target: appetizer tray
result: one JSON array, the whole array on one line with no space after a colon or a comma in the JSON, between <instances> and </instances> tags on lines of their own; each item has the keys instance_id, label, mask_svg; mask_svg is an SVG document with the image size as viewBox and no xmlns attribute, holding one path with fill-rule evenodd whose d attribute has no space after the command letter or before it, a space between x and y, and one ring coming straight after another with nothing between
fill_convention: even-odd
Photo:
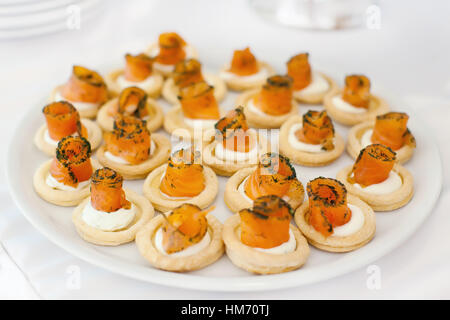
<instances>
[{"instance_id":1,"label":"appetizer tray","mask_svg":"<svg viewBox=\"0 0 450 320\"><path fill-rule=\"evenodd\" d=\"M347 253L332 253L321 251L311 246L310 256L305 265L298 270L275 275L256 275L248 273L234 266L226 255L215 263L198 271L187 273L168 272L154 268L140 255L134 242L116 247L106 247L93 245L84 241L79 237L71 220L73 207L66 208L53 205L44 201L35 193L32 183L33 174L40 164L48 159L33 143L33 136L44 121L41 110L48 100L37 101L18 124L7 154L7 175L11 194L18 207L33 226L49 239L72 254L95 265L119 274L144 281L164 285L183 288L213 291L252 291L278 289L304 285L332 278L369 265L401 244L408 245L407 239L420 231L421 226L432 211L441 189L442 179L441 161L438 149L429 131L407 106L400 104L385 91L376 91L389 102L394 110L407 112L410 116L409 127L416 137L417 147L414 157L405 166L414 176L415 195L409 204L395 211L376 213L376 234L372 241L358 250ZM338 170L354 162L345 152L338 160L328 166L315 168L296 166L297 175L305 187L309 180L320 176L335 178ZM213 213L220 221L224 221L233 214L225 205L223 195L227 178L219 176L219 192L214 204L216 208ZM124 186L142 194L143 180L124 181ZM226 110L233 108L237 94L229 91L225 99L221 104ZM302 114L309 110L323 110L320 106L301 105L298 113ZM348 128L335 123L336 130L347 140ZM160 98L165 113L171 106ZM343 75L332 75L337 79L341 79ZM104 75L111 69L100 70Z\"/></svg>"}]
</instances>

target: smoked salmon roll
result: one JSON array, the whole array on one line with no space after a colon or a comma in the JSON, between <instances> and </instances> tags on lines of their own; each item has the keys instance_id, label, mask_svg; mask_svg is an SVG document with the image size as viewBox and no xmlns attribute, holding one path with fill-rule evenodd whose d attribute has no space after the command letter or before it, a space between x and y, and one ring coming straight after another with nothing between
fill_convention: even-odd
<instances>
[{"instance_id":1,"label":"smoked salmon roll","mask_svg":"<svg viewBox=\"0 0 450 320\"><path fill-rule=\"evenodd\" d=\"M295 99L303 103L310 104L322 104L323 100L327 93L338 90L338 85L332 78L325 74L314 69L311 65L309 61L310 56L309 53L300 53L290 58L286 63L287 69L287 74L293 81L293 95Z\"/></svg>"},{"instance_id":2,"label":"smoked salmon roll","mask_svg":"<svg viewBox=\"0 0 450 320\"><path fill-rule=\"evenodd\" d=\"M246 245L251 247L266 248L264 249L276 247L288 241L290 236L289 234L290 224L293 212L289 204L278 196L274 195L269 195L256 198L253 204L253 208L241 210L239 213L241 221L240 225L241 229L241 242Z\"/></svg>"},{"instance_id":3,"label":"smoked salmon roll","mask_svg":"<svg viewBox=\"0 0 450 320\"><path fill-rule=\"evenodd\" d=\"M293 90L299 90L303 89L308 86L311 82L312 78L312 74L311 67L309 63L309 53L301 53L291 58L287 63L287 75L292 78L293 82Z\"/></svg>"},{"instance_id":4,"label":"smoked salmon roll","mask_svg":"<svg viewBox=\"0 0 450 320\"><path fill-rule=\"evenodd\" d=\"M125 56L125 63L123 67L112 71L106 76L105 80L110 94L114 97L118 96L121 92L123 90L129 87L137 87L143 90L152 98L158 98L161 92L164 80L163 75L154 67L155 61L153 57L151 57L145 53L141 53L134 55L128 53Z\"/></svg>"},{"instance_id":5,"label":"smoked salmon roll","mask_svg":"<svg viewBox=\"0 0 450 320\"><path fill-rule=\"evenodd\" d=\"M102 77L96 72L81 66L74 66L72 73L67 83L61 88L61 95L66 99L70 101L94 103L102 103L107 100L108 94L106 85Z\"/></svg>"},{"instance_id":6,"label":"smoked salmon roll","mask_svg":"<svg viewBox=\"0 0 450 320\"><path fill-rule=\"evenodd\" d=\"M136 238L136 243L140 253L150 262L152 266L164 270L180 272L191 271L203 268L213 263L223 255L224 251L224 247L222 239L222 224L211 214L207 214L215 208L213 207L204 210L195 204L185 203L172 208L169 212L159 215L152 220L140 230Z\"/></svg>"},{"instance_id":7,"label":"smoked salmon roll","mask_svg":"<svg viewBox=\"0 0 450 320\"><path fill-rule=\"evenodd\" d=\"M267 153L261 157L261 159L256 169L249 177L244 186L245 193L250 199L254 200L262 196L269 195L275 195L279 197L286 196L292 192L294 194L303 192L303 187L296 177L296 173L295 170L288 159L276 153ZM294 187L295 191L290 190Z\"/></svg>"},{"instance_id":8,"label":"smoked salmon roll","mask_svg":"<svg viewBox=\"0 0 450 320\"><path fill-rule=\"evenodd\" d=\"M380 144L372 144L363 149L360 153L354 165L349 177L351 181L363 186L368 186L385 181L388 177L396 161L396 153L390 148Z\"/></svg>"},{"instance_id":9,"label":"smoked salmon roll","mask_svg":"<svg viewBox=\"0 0 450 320\"><path fill-rule=\"evenodd\" d=\"M56 150L56 155L51 163L49 171L50 175L58 182L71 187L76 188L79 183L86 181L90 179L93 171L90 158L91 154L91 147L89 142L83 137L66 136L60 141Z\"/></svg>"},{"instance_id":10,"label":"smoked salmon roll","mask_svg":"<svg viewBox=\"0 0 450 320\"><path fill-rule=\"evenodd\" d=\"M90 192L91 176L93 171L101 167L96 159L91 159L91 145L84 137L76 136L66 136L59 141L53 153L53 157L40 165L33 177L33 187L36 192L41 198L50 203L60 206L68 207L77 205L82 202L89 196Z\"/></svg>"},{"instance_id":11,"label":"smoked salmon roll","mask_svg":"<svg viewBox=\"0 0 450 320\"><path fill-rule=\"evenodd\" d=\"M295 212L294 217L296 224L309 243L319 249L330 252L347 252L355 250L367 244L374 237L376 229L375 213L371 207L365 202L352 194L349 194L345 185L339 181L331 178L319 177L310 181L307 186L309 201L304 203Z\"/></svg>"},{"instance_id":12,"label":"smoked salmon roll","mask_svg":"<svg viewBox=\"0 0 450 320\"><path fill-rule=\"evenodd\" d=\"M173 153L170 158L168 164L165 174L160 184L160 190L166 195L174 197L193 197L199 195L205 188L205 178L203 172L203 167L200 163L200 153L191 148L189 149L181 149Z\"/></svg>"},{"instance_id":13,"label":"smoked salmon roll","mask_svg":"<svg viewBox=\"0 0 450 320\"><path fill-rule=\"evenodd\" d=\"M267 195L257 198L254 202L252 207L243 209L226 220L224 224L223 238L228 256L235 265L250 272L260 274L272 274L290 271L302 267L309 255L309 247L306 240L297 228L290 224L293 212L290 205L281 198L275 195Z\"/></svg>"},{"instance_id":14,"label":"smoked salmon roll","mask_svg":"<svg viewBox=\"0 0 450 320\"><path fill-rule=\"evenodd\" d=\"M318 144L322 145L323 150L327 150L326 151L334 149L334 145L333 140L335 132L333 124L331 120L327 115L326 111L318 112L320 111L310 111L303 115L303 123L302 127L298 129L295 133L296 138L301 141L308 144Z\"/></svg>"},{"instance_id":15,"label":"smoked salmon roll","mask_svg":"<svg viewBox=\"0 0 450 320\"><path fill-rule=\"evenodd\" d=\"M168 77L174 69L175 65L180 61L192 58L197 58L198 54L195 48L186 42L181 36L174 32L161 33L157 42L152 43L146 52L154 59L153 69L161 73L166 77Z\"/></svg>"},{"instance_id":16,"label":"smoked salmon roll","mask_svg":"<svg viewBox=\"0 0 450 320\"><path fill-rule=\"evenodd\" d=\"M171 73L169 78L164 84L162 91L163 97L169 102L173 104L177 104L180 93L180 89L199 82L205 82L214 87L214 95L217 101L221 101L224 97L226 93L226 84L221 78L216 75L207 73L203 75L201 63L196 58L189 58L191 59L186 59L179 62L174 66L174 69Z\"/></svg>"},{"instance_id":17,"label":"smoked salmon roll","mask_svg":"<svg viewBox=\"0 0 450 320\"><path fill-rule=\"evenodd\" d=\"M70 135L77 134L86 138L87 138L87 130L81 123L79 114L75 108L69 102L63 101L54 102L47 105L43 108L43 112L46 120L47 125L48 133L51 139L58 141L65 137Z\"/></svg>"},{"instance_id":18,"label":"smoked salmon roll","mask_svg":"<svg viewBox=\"0 0 450 320\"><path fill-rule=\"evenodd\" d=\"M389 106L384 99L371 93L371 82L367 76L361 75L349 75L345 77L345 84L344 88L340 89L337 88L324 96L323 104L329 115L333 120L345 125L355 125L367 121L373 121L376 117L389 111Z\"/></svg>"},{"instance_id":19,"label":"smoked salmon roll","mask_svg":"<svg viewBox=\"0 0 450 320\"><path fill-rule=\"evenodd\" d=\"M363 75L350 75L345 77L345 86L342 95L342 99L347 102L353 106L361 108L368 108L370 99L370 88L371 84L369 78Z\"/></svg>"},{"instance_id":20,"label":"smoked salmon roll","mask_svg":"<svg viewBox=\"0 0 450 320\"><path fill-rule=\"evenodd\" d=\"M166 65L173 65L186 58L186 53L184 49L186 43L177 33L173 32L168 33L162 33L159 37L158 41L159 47L159 52L155 59L158 63Z\"/></svg>"},{"instance_id":21,"label":"smoked salmon roll","mask_svg":"<svg viewBox=\"0 0 450 320\"><path fill-rule=\"evenodd\" d=\"M221 69L220 76L226 83L229 88L233 90L240 91L256 88L258 88L264 84L267 78L275 73L273 68L267 63L258 60L248 47L242 50L235 50L230 63L225 64Z\"/></svg>"},{"instance_id":22,"label":"smoked salmon roll","mask_svg":"<svg viewBox=\"0 0 450 320\"><path fill-rule=\"evenodd\" d=\"M207 232L208 224L206 217L207 213L213 210L214 206L207 210L203 210L197 206L192 204L183 204L176 208L169 214L162 227L162 244L165 252L169 254L181 251L201 241Z\"/></svg>"},{"instance_id":23,"label":"smoked salmon roll","mask_svg":"<svg viewBox=\"0 0 450 320\"><path fill-rule=\"evenodd\" d=\"M230 176L243 168L254 167L258 162L260 155L266 153L270 147L264 135L249 127L242 106L230 111L215 124L215 130L207 131L204 135L204 139L207 143L203 150L203 163L209 166L218 174L224 176Z\"/></svg>"},{"instance_id":24,"label":"smoked salmon roll","mask_svg":"<svg viewBox=\"0 0 450 320\"><path fill-rule=\"evenodd\" d=\"M415 148L416 144L415 139L408 128L407 129L407 124L409 117L406 113L394 112L390 112L383 115L377 116L371 139L374 144L382 144L394 150L398 150L405 145Z\"/></svg>"},{"instance_id":25,"label":"smoked salmon roll","mask_svg":"<svg viewBox=\"0 0 450 320\"><path fill-rule=\"evenodd\" d=\"M348 134L348 141L347 150L350 156L356 159L362 149L371 144L381 144L390 148L396 152L396 158L398 163L402 164L410 160L414 153L416 146L416 141L413 135L407 126L407 124L409 117L406 113L398 112L391 112L377 116L375 121L366 121L351 128Z\"/></svg>"},{"instance_id":26,"label":"smoked salmon roll","mask_svg":"<svg viewBox=\"0 0 450 320\"><path fill-rule=\"evenodd\" d=\"M34 137L34 143L38 149L42 151L46 154L53 157L55 154L58 143L62 138L69 136L80 136L86 138L91 145L91 149L94 150L101 144L102 138L102 133L101 129L94 121L87 119L80 119L80 114L71 102L64 101L56 101L45 106L42 111L45 118L45 123L39 128Z\"/></svg>"},{"instance_id":27,"label":"smoked salmon roll","mask_svg":"<svg viewBox=\"0 0 450 320\"><path fill-rule=\"evenodd\" d=\"M297 114L298 106L293 97L292 79L288 76L279 75L275 75L266 79L265 83L257 89L249 90L238 96L235 104L244 106L244 112L251 127L258 128L278 128L291 117Z\"/></svg>"},{"instance_id":28,"label":"smoked salmon roll","mask_svg":"<svg viewBox=\"0 0 450 320\"><path fill-rule=\"evenodd\" d=\"M248 134L247 131L249 129L242 106L228 112L226 116L220 119L215 125L216 133L216 140L221 141L224 148L233 151L247 153L252 150L257 142L256 136Z\"/></svg>"},{"instance_id":29,"label":"smoked salmon roll","mask_svg":"<svg viewBox=\"0 0 450 320\"><path fill-rule=\"evenodd\" d=\"M147 100L148 96L146 92L140 88L136 87L128 87L123 90L120 94L118 99L118 103L112 106L110 113L110 115L114 116L118 113L127 116L133 116L141 119L148 115L147 104Z\"/></svg>"},{"instance_id":30,"label":"smoked salmon roll","mask_svg":"<svg viewBox=\"0 0 450 320\"><path fill-rule=\"evenodd\" d=\"M220 118L219 107L214 95L214 88L205 82L198 82L185 87L180 89L180 95L178 98L181 104L182 111L185 117L191 119L197 119L212 120Z\"/></svg>"},{"instance_id":31,"label":"smoked salmon roll","mask_svg":"<svg viewBox=\"0 0 450 320\"><path fill-rule=\"evenodd\" d=\"M229 72L236 74L240 76L246 76L258 73L259 69L260 69L257 61L255 57L251 52L248 47L242 50L236 50L234 51Z\"/></svg>"},{"instance_id":32,"label":"smoked salmon roll","mask_svg":"<svg viewBox=\"0 0 450 320\"><path fill-rule=\"evenodd\" d=\"M196 59L186 59L188 60L183 60L179 62L175 65L174 71L172 73L172 77L175 85L179 87L179 88L183 88L187 86L195 83L204 81L203 74L202 76L201 66L200 62Z\"/></svg>"},{"instance_id":33,"label":"smoked salmon roll","mask_svg":"<svg viewBox=\"0 0 450 320\"><path fill-rule=\"evenodd\" d=\"M106 167L96 170L92 176L91 191L91 204L96 210L104 212L114 212L122 208L127 209L131 208L131 203L126 198L124 190L122 189L123 181L123 177L115 171Z\"/></svg>"},{"instance_id":34,"label":"smoked salmon roll","mask_svg":"<svg viewBox=\"0 0 450 320\"><path fill-rule=\"evenodd\" d=\"M134 82L139 82L143 81L149 77L152 73L153 69L152 67L153 63L153 59L144 53L141 53L137 55L126 54L125 59L124 78L129 81Z\"/></svg>"},{"instance_id":35,"label":"smoked salmon roll","mask_svg":"<svg viewBox=\"0 0 450 320\"><path fill-rule=\"evenodd\" d=\"M160 128L164 120L164 116L163 111L158 102L150 98L146 91L137 86L129 86L121 91L118 97L112 99L102 106L97 115L97 121L104 131L112 131L114 127L114 117L118 114L126 116L132 116L142 120L145 120L147 128L150 132L155 132Z\"/></svg>"},{"instance_id":36,"label":"smoked salmon roll","mask_svg":"<svg viewBox=\"0 0 450 320\"><path fill-rule=\"evenodd\" d=\"M263 112L270 115L278 116L286 114L290 112L292 107L292 78L285 76L277 75L268 78L266 84L262 88L259 94L255 99L255 105Z\"/></svg>"},{"instance_id":37,"label":"smoked salmon roll","mask_svg":"<svg viewBox=\"0 0 450 320\"><path fill-rule=\"evenodd\" d=\"M218 180L216 175L212 169L201 164L201 157L200 152L191 147L174 151L170 157L167 164L162 165L151 172L144 181L143 190L144 195L149 199L156 209L162 212L167 212L174 209L183 203L189 203L198 206L203 209L209 206L214 200L218 192Z\"/></svg>"},{"instance_id":38,"label":"smoked salmon roll","mask_svg":"<svg viewBox=\"0 0 450 320\"><path fill-rule=\"evenodd\" d=\"M347 191L344 185L337 180L329 178L320 177L310 181L307 185L307 191L309 198L309 212L308 223L324 236L327 237L333 234L333 228L339 226L346 224L352 218L352 213L350 209L347 205Z\"/></svg>"},{"instance_id":39,"label":"smoked salmon roll","mask_svg":"<svg viewBox=\"0 0 450 320\"><path fill-rule=\"evenodd\" d=\"M374 211L391 211L406 205L412 197L414 192L414 184L412 174L398 163L396 152L384 145L380 144L371 144L361 150L353 166L348 166L341 169L337 174L337 178L344 183L348 191L370 205Z\"/></svg>"},{"instance_id":40,"label":"smoked salmon roll","mask_svg":"<svg viewBox=\"0 0 450 320\"><path fill-rule=\"evenodd\" d=\"M104 136L106 147L106 151L110 152L113 155L121 158L131 164L139 164L145 161L149 158L151 150L151 139L149 130L147 129L145 121L131 116L126 116L118 113L114 122L114 128L112 132L106 132Z\"/></svg>"},{"instance_id":41,"label":"smoked salmon roll","mask_svg":"<svg viewBox=\"0 0 450 320\"><path fill-rule=\"evenodd\" d=\"M75 209L72 215L72 220L80 237L86 241L97 245L110 246L116 246L134 241L137 233L154 215L154 210L149 201L144 197L130 190L123 189L123 178L121 174L112 169L107 167L103 167L96 170L92 176L92 180L90 193L90 197L86 198Z\"/></svg>"},{"instance_id":42,"label":"smoked salmon roll","mask_svg":"<svg viewBox=\"0 0 450 320\"><path fill-rule=\"evenodd\" d=\"M339 133L335 132L333 123L326 111L314 111L310 110L302 116L298 115L294 115L281 125L279 135L279 149L281 154L289 158L293 163L305 166L317 167L326 165L334 161L341 156L345 148L345 141Z\"/></svg>"}]
</instances>

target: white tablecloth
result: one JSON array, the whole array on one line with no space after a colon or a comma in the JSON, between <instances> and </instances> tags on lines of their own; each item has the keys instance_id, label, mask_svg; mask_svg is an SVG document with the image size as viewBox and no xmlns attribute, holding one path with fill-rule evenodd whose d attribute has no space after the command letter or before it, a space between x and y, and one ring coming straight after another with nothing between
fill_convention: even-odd
<instances>
[{"instance_id":1,"label":"white tablecloth","mask_svg":"<svg viewBox=\"0 0 450 320\"><path fill-rule=\"evenodd\" d=\"M366 73L372 80L398 95L428 123L440 146L444 169L444 186L439 200L432 214L416 234L400 247L374 263L381 272L381 289L372 290L366 284L368 277L367 267L346 275L320 283L292 289L255 293L219 293L184 290L154 285L129 279L95 267L67 253L46 239L26 221L12 202L7 190L4 169L0 176L0 298L87 298L236 299L379 298L450 298L450 279L448 272L450 265L449 227L450 185L450 126L450 61L450 26L447 15L450 8L449 1L387 1L381 3L382 22L380 30L355 29L336 32L309 32L286 28L267 23L256 16L242 0L210 1L126 1L110 0L95 23L82 24L80 29L38 38L4 42L0 43L1 135L4 145L8 141L15 124L25 111L43 99L54 85L64 81L75 63L93 67L120 63L124 53L142 50L162 31L176 30L199 48L201 60L210 68L220 68L218 62L230 60L231 49L251 45L254 52L264 52L262 59L273 62L280 72L288 57L301 51L310 51L314 66L343 75L354 72ZM80 270L80 286L72 286L73 270ZM5 154L0 163L5 166Z\"/></svg>"}]
</instances>

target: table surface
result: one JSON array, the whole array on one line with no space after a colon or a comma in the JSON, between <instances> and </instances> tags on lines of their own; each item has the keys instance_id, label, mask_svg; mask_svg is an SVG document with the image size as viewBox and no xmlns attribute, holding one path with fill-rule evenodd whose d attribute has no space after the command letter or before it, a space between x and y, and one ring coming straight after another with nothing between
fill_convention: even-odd
<instances>
[{"instance_id":1,"label":"table surface","mask_svg":"<svg viewBox=\"0 0 450 320\"><path fill-rule=\"evenodd\" d=\"M95 20L82 23L81 29L34 38L0 42L0 86L2 94L0 135L7 143L16 123L28 108L34 107L57 84L65 81L73 63L92 67L119 64L125 53L141 51L163 31L177 31L199 49L200 58L209 69L218 69L222 63L229 60L233 49L250 45L260 58L271 62L281 73L285 61L297 52L309 51L313 64L320 69L337 74L362 73L368 75L372 81L395 93L425 121L432 130L440 147L444 168L444 186L439 200L432 214L419 231L402 246L372 264L354 272L325 282L287 290L253 293L224 293L183 290L135 281L95 267L65 252L38 233L25 219L12 202L7 189L4 169L0 173L0 198L3 202L0 211L0 298L138 298L161 299L252 299L375 298L450 298L450 278L447 271L450 266L450 252L448 227L450 219L446 209L450 204L450 148L450 130L448 124L450 117L450 53L448 13L450 9L449 1L381 1L381 26L380 30L356 29L330 32L308 31L282 27L265 21L259 17L242 0L222 1L201 0L187 1L109 0ZM375 275L379 275L381 287L371 285ZM5 154L0 159L1 167L5 168Z\"/></svg>"}]
</instances>

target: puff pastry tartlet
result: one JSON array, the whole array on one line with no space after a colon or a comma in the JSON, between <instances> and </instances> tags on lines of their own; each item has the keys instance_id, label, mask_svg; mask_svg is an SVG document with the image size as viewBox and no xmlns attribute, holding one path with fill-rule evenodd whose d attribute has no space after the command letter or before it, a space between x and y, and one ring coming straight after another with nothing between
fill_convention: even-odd
<instances>
[{"instance_id":1,"label":"puff pastry tartlet","mask_svg":"<svg viewBox=\"0 0 450 320\"><path fill-rule=\"evenodd\" d=\"M416 146L415 138L407 127L407 124L409 117L406 113L394 112L390 112L385 114L377 116L376 121L369 121L361 123L351 128L348 135L348 140L347 151L355 160L359 154L360 150L371 144L376 143L382 144L389 147L396 152L396 157L399 163L405 163L412 157Z\"/></svg>"},{"instance_id":2,"label":"puff pastry tartlet","mask_svg":"<svg viewBox=\"0 0 450 320\"><path fill-rule=\"evenodd\" d=\"M140 88L136 87L128 87L121 91L119 97L110 100L102 106L97 115L97 122L104 131L113 131L114 123L114 117L118 114L133 116L146 121L147 129L151 132L157 131L163 124L164 115L161 107L158 102L148 97L146 92Z\"/></svg>"},{"instance_id":3,"label":"puff pastry tartlet","mask_svg":"<svg viewBox=\"0 0 450 320\"><path fill-rule=\"evenodd\" d=\"M216 130L215 135L203 149L203 162L214 170L218 175L225 176L231 176L240 169L257 165L260 155L267 153L268 148L266 139L255 130L248 127L245 116L241 107L227 113L225 117L220 119L215 125Z\"/></svg>"},{"instance_id":4,"label":"puff pastry tartlet","mask_svg":"<svg viewBox=\"0 0 450 320\"><path fill-rule=\"evenodd\" d=\"M84 137L90 142L91 148L93 151L100 145L102 138L102 133L100 127L94 122L88 119L80 119L80 115L73 105L66 101L51 102L43 108L43 113L45 117L46 123L41 126L36 133L34 139L35 145L43 152L50 156L54 156L57 145L60 140L67 136L76 136L76 135Z\"/></svg>"},{"instance_id":5,"label":"puff pastry tartlet","mask_svg":"<svg viewBox=\"0 0 450 320\"><path fill-rule=\"evenodd\" d=\"M162 135L157 133L151 134L147 128L145 121L134 117L118 114L115 119L113 132L106 132L104 135L105 144L100 147L96 154L99 161L102 165L112 168L128 180L141 179L147 176L148 173L157 167L166 162L170 154L170 141Z\"/></svg>"},{"instance_id":6,"label":"puff pastry tartlet","mask_svg":"<svg viewBox=\"0 0 450 320\"><path fill-rule=\"evenodd\" d=\"M337 179L344 183L348 191L366 202L376 211L391 211L406 205L412 197L414 192L414 187L413 178L410 172L399 164L396 164L396 155L394 151L388 147L378 144L372 144L362 150L353 166L349 166L341 170L337 175Z\"/></svg>"},{"instance_id":7,"label":"puff pastry tartlet","mask_svg":"<svg viewBox=\"0 0 450 320\"><path fill-rule=\"evenodd\" d=\"M259 87L263 85L268 77L275 73L272 67L267 63L257 60L248 47L243 50L235 50L230 64L223 67L220 72L220 76L231 90L240 91L247 90Z\"/></svg>"},{"instance_id":8,"label":"puff pastry tartlet","mask_svg":"<svg viewBox=\"0 0 450 320\"><path fill-rule=\"evenodd\" d=\"M262 156L258 165L254 167L245 168L238 171L227 181L224 197L225 203L232 212L238 212L243 209L251 207L255 199L261 196L268 195L276 195L283 198L294 209L301 205L304 199L304 188L301 182L297 179L295 169L290 163L289 159L276 153L272 152Z\"/></svg>"},{"instance_id":9,"label":"puff pastry tartlet","mask_svg":"<svg viewBox=\"0 0 450 320\"><path fill-rule=\"evenodd\" d=\"M287 76L276 75L267 78L266 82L261 88L247 91L238 96L237 101L237 105L242 105L248 122L251 127L260 128L278 128L287 120L298 112L298 106L293 97L292 83L292 79Z\"/></svg>"},{"instance_id":10,"label":"puff pastry tartlet","mask_svg":"<svg viewBox=\"0 0 450 320\"><path fill-rule=\"evenodd\" d=\"M362 122L372 120L378 115L383 114L389 111L389 106L383 99L370 93L370 81L365 75L350 75L345 77L345 86L342 90L338 89L330 92L324 97L324 105L330 117L335 121L348 126L355 125Z\"/></svg>"},{"instance_id":11,"label":"puff pastry tartlet","mask_svg":"<svg viewBox=\"0 0 450 320\"><path fill-rule=\"evenodd\" d=\"M335 132L333 124L325 111L309 111L302 116L294 116L285 122L280 128L279 141L279 146L281 154L285 155L295 163L306 166L324 166L336 160L343 152L345 148L345 143L343 138L339 134Z\"/></svg>"},{"instance_id":12,"label":"puff pastry tartlet","mask_svg":"<svg viewBox=\"0 0 450 320\"><path fill-rule=\"evenodd\" d=\"M292 210L288 203L274 195L261 196L255 200L252 208L244 209L227 219L224 225L223 236L227 255L236 266L250 272L260 274L272 274L286 272L300 268L307 260L310 250L306 240L296 227L290 224L292 216Z\"/></svg>"},{"instance_id":13,"label":"puff pastry tartlet","mask_svg":"<svg viewBox=\"0 0 450 320\"><path fill-rule=\"evenodd\" d=\"M171 109L166 115L164 121L164 129L173 136L186 138L186 140L202 140L205 131L213 129L215 124L220 118L220 112L219 107L214 95L214 88L204 81L194 83L180 89L179 104Z\"/></svg>"},{"instance_id":14,"label":"puff pastry tartlet","mask_svg":"<svg viewBox=\"0 0 450 320\"><path fill-rule=\"evenodd\" d=\"M184 272L196 270L203 268L217 261L224 254L224 247L222 239L222 224L211 214L207 213L213 209L203 210L194 204L182 204L182 205L165 214L161 214L152 220L139 231L136 238L136 243L141 255L150 262L153 266L164 270L180 272Z\"/></svg>"},{"instance_id":15,"label":"puff pastry tartlet","mask_svg":"<svg viewBox=\"0 0 450 320\"><path fill-rule=\"evenodd\" d=\"M173 70L177 63L183 60L193 58L198 58L197 50L192 46L184 41L177 33L173 32L159 34L158 42L151 44L147 50L147 54L154 59L153 68L167 77Z\"/></svg>"},{"instance_id":16,"label":"puff pastry tartlet","mask_svg":"<svg viewBox=\"0 0 450 320\"><path fill-rule=\"evenodd\" d=\"M83 137L66 136L58 144L55 154L53 158L43 163L36 171L33 178L33 185L36 192L40 197L46 201L59 206L73 206L78 204L90 194L90 181L93 170L99 168L100 164L94 159L90 159L91 153L91 148L89 142Z\"/></svg>"},{"instance_id":17,"label":"puff pastry tartlet","mask_svg":"<svg viewBox=\"0 0 450 320\"><path fill-rule=\"evenodd\" d=\"M346 252L355 250L367 244L374 237L376 228L375 214L370 206L356 196L348 195L345 186L340 182L335 179L320 177L309 182L307 186L309 201L304 203L295 211L295 221L300 230L307 239L310 244L322 250L332 252Z\"/></svg>"},{"instance_id":18,"label":"puff pastry tartlet","mask_svg":"<svg viewBox=\"0 0 450 320\"><path fill-rule=\"evenodd\" d=\"M214 96L219 103L224 98L227 91L225 82L218 76L211 74L202 74L201 65L199 61L195 59L188 59L180 61L176 64L173 71L165 82L162 91L163 97L169 102L173 104L178 104L178 97L180 89L194 83L204 81L214 87Z\"/></svg>"},{"instance_id":19,"label":"puff pastry tartlet","mask_svg":"<svg viewBox=\"0 0 450 320\"><path fill-rule=\"evenodd\" d=\"M92 177L91 192L90 197L86 198L80 205L76 207L72 215L72 220L80 237L86 241L94 244L108 246L115 246L134 241L137 232L154 216L154 209L146 198L130 190L122 189L123 179L121 175L109 168L103 168L95 171Z\"/></svg>"},{"instance_id":20,"label":"puff pastry tartlet","mask_svg":"<svg viewBox=\"0 0 450 320\"><path fill-rule=\"evenodd\" d=\"M106 76L105 80L112 95L117 96L123 89L130 87L138 87L146 92L148 96L155 99L160 96L164 80L162 74L157 71L153 70L153 64L154 60L144 53L137 54L139 55L125 54L125 67L122 69L118 69L113 71Z\"/></svg>"},{"instance_id":21,"label":"puff pastry tartlet","mask_svg":"<svg viewBox=\"0 0 450 320\"><path fill-rule=\"evenodd\" d=\"M65 84L57 86L51 93L50 98L50 102L63 100L70 102L78 111L82 118L94 118L97 114L98 109L103 103L107 101L109 94L107 87L102 77L96 72L81 66L73 66L72 73L69 79Z\"/></svg>"},{"instance_id":22,"label":"puff pastry tartlet","mask_svg":"<svg viewBox=\"0 0 450 320\"><path fill-rule=\"evenodd\" d=\"M200 165L200 152L195 151L191 148L176 150L171 156L168 163L157 168L150 173L144 182L143 189L143 193L151 202L156 209L162 212L169 211L177 207L182 203L189 203L194 204L203 209L210 205L214 200L218 192L218 180L216 175L212 169L206 166Z\"/></svg>"},{"instance_id":23,"label":"puff pastry tartlet","mask_svg":"<svg viewBox=\"0 0 450 320\"><path fill-rule=\"evenodd\" d=\"M294 98L303 103L314 104L318 104L322 103L325 96L328 92L337 90L338 86L333 79L323 73L313 70L312 69L309 63L309 53L301 53L292 57L287 63L287 75L293 79L293 94Z\"/></svg>"}]
</instances>

